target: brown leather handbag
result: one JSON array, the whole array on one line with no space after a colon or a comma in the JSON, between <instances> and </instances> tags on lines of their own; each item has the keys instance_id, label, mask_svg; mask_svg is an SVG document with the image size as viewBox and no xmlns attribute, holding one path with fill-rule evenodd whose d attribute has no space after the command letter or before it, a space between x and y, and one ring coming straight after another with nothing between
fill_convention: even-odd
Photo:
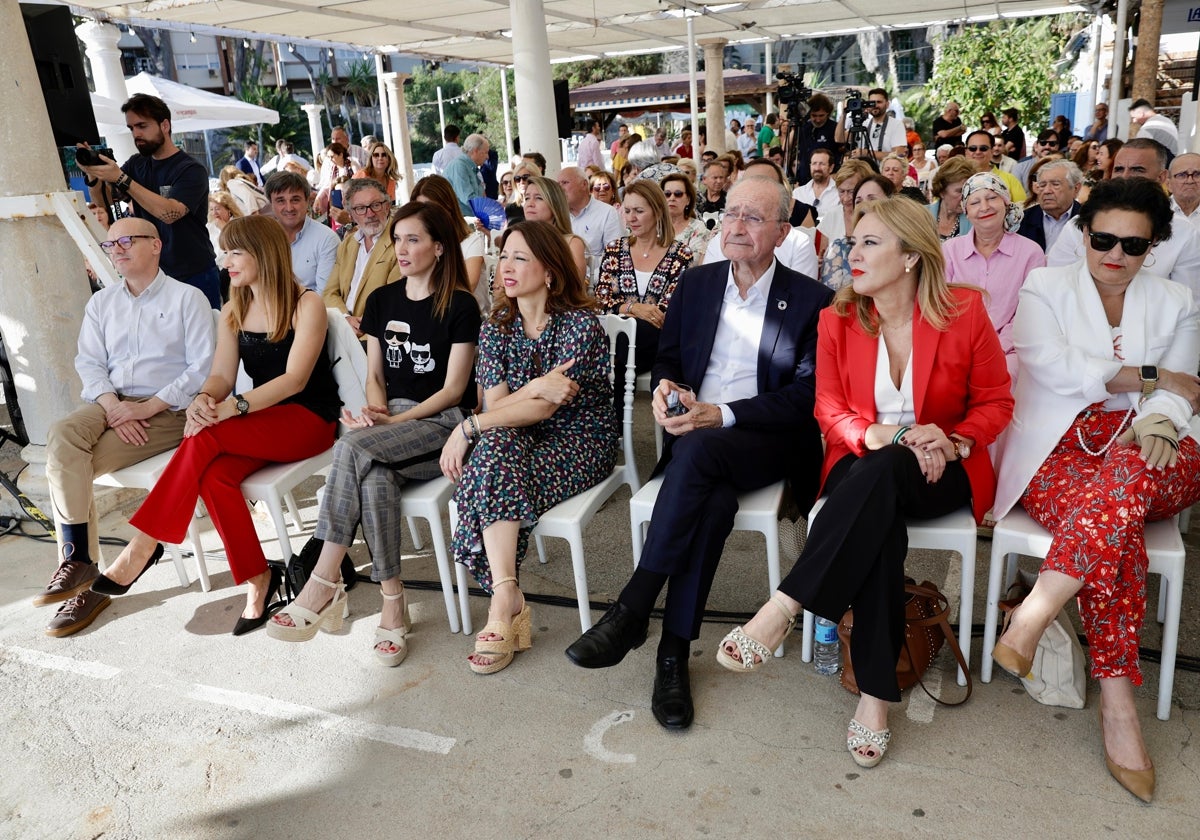
<instances>
[{"instance_id":1,"label":"brown leather handbag","mask_svg":"<svg viewBox=\"0 0 1200 840\"><path fill-rule=\"evenodd\" d=\"M928 579L919 585L906 577L905 589L906 595L905 613L906 619L905 643L900 653L896 671L899 687L902 691L918 683L932 699L944 705L959 705L969 699L973 689L973 682L960 648L948 621L949 601ZM925 687L921 678L934 658L947 642L967 680L966 695L958 701L948 702L936 697ZM850 653L850 643L853 624L853 610L845 613L838 626L842 666L841 683L850 693L859 694Z\"/></svg>"}]
</instances>

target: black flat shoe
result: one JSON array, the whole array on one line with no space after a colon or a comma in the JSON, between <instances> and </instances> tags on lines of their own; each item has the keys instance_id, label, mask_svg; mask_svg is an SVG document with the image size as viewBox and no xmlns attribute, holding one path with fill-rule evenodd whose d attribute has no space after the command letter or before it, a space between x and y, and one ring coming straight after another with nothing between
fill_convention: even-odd
<instances>
[{"instance_id":1,"label":"black flat shoe","mask_svg":"<svg viewBox=\"0 0 1200 840\"><path fill-rule=\"evenodd\" d=\"M687 660L677 657L665 657L657 662L654 688L652 698L652 711L657 721L665 728L679 730L689 728L694 718L694 709L691 694Z\"/></svg>"},{"instance_id":2,"label":"black flat shoe","mask_svg":"<svg viewBox=\"0 0 1200 840\"><path fill-rule=\"evenodd\" d=\"M648 629L648 619L636 615L620 601L613 603L597 623L565 650L566 656L579 666L586 668L603 668L618 664L630 650L640 647L646 640Z\"/></svg>"},{"instance_id":3,"label":"black flat shoe","mask_svg":"<svg viewBox=\"0 0 1200 840\"><path fill-rule=\"evenodd\" d=\"M146 564L130 584L123 585L117 583L102 573L92 582L91 589L98 593L108 595L122 595L128 592L133 585L142 577L149 568L155 565L164 554L164 547L161 543L157 543L155 549Z\"/></svg>"},{"instance_id":4,"label":"black flat shoe","mask_svg":"<svg viewBox=\"0 0 1200 840\"><path fill-rule=\"evenodd\" d=\"M282 570L276 566L270 566L270 576L262 613L257 618L247 618L239 616L232 631L232 636L240 636L265 625L275 611L273 602L282 584Z\"/></svg>"}]
</instances>

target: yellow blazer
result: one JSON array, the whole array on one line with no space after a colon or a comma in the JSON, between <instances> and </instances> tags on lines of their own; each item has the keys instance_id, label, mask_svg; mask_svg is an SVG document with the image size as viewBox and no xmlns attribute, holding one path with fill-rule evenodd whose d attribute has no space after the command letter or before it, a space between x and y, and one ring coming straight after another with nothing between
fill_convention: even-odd
<instances>
[{"instance_id":1,"label":"yellow blazer","mask_svg":"<svg viewBox=\"0 0 1200 840\"><path fill-rule=\"evenodd\" d=\"M352 312L347 309L346 300L349 293L360 246L358 240L353 233L348 233L337 250L334 266L323 293L323 298L326 306L360 318L363 314L366 300L374 290L398 279L400 275L391 238L387 236L385 228L367 258L360 290L355 300Z\"/></svg>"}]
</instances>

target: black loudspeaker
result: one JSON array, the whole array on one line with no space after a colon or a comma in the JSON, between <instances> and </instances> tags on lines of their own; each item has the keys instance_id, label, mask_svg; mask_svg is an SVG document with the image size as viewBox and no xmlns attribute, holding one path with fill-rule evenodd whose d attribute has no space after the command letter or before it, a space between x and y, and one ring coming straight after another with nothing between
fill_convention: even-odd
<instances>
[{"instance_id":1,"label":"black loudspeaker","mask_svg":"<svg viewBox=\"0 0 1200 840\"><path fill-rule=\"evenodd\" d=\"M555 80L553 84L558 137L565 139L572 137L572 118L569 100L569 89L567 80Z\"/></svg>"},{"instance_id":2,"label":"black loudspeaker","mask_svg":"<svg viewBox=\"0 0 1200 840\"><path fill-rule=\"evenodd\" d=\"M74 31L71 10L66 6L21 4L28 41L32 52L54 136L55 146L73 146L80 141L98 145L100 139L93 111L82 58Z\"/></svg>"}]
</instances>

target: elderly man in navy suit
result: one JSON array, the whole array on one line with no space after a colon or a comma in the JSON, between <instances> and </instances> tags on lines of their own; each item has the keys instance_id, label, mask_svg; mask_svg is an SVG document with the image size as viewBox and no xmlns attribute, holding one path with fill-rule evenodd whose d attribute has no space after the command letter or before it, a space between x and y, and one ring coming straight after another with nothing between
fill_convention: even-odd
<instances>
[{"instance_id":1,"label":"elderly man in navy suit","mask_svg":"<svg viewBox=\"0 0 1200 840\"><path fill-rule=\"evenodd\" d=\"M692 269L682 277L668 308L653 373L653 416L667 433L663 456L654 473L664 476L639 566L617 600L598 623L567 649L568 658L584 668L611 667L646 640L650 612L665 585L667 592L662 635L658 650L652 710L661 725L678 730L690 726L694 715L688 675L689 643L698 636L705 605L726 538L732 530L738 495L790 477L797 501L806 508L815 498L822 453L819 431L813 416L818 312L832 299L830 290L776 262L773 251L789 233L790 194L777 182L768 178L745 177L729 192L722 229L722 251L728 260ZM668 399L676 397L685 412L672 417ZM696 393L679 389L685 383Z\"/></svg>"},{"instance_id":2,"label":"elderly man in navy suit","mask_svg":"<svg viewBox=\"0 0 1200 840\"><path fill-rule=\"evenodd\" d=\"M1037 184L1039 195L1039 204L1025 211L1018 233L1032 240L1041 247L1043 251L1048 251L1055 243L1059 234L1070 220L1076 216L1081 206L1077 199L1083 180L1083 174L1076 164L1068 160L1059 160L1043 165L1037 174Z\"/></svg>"}]
</instances>

